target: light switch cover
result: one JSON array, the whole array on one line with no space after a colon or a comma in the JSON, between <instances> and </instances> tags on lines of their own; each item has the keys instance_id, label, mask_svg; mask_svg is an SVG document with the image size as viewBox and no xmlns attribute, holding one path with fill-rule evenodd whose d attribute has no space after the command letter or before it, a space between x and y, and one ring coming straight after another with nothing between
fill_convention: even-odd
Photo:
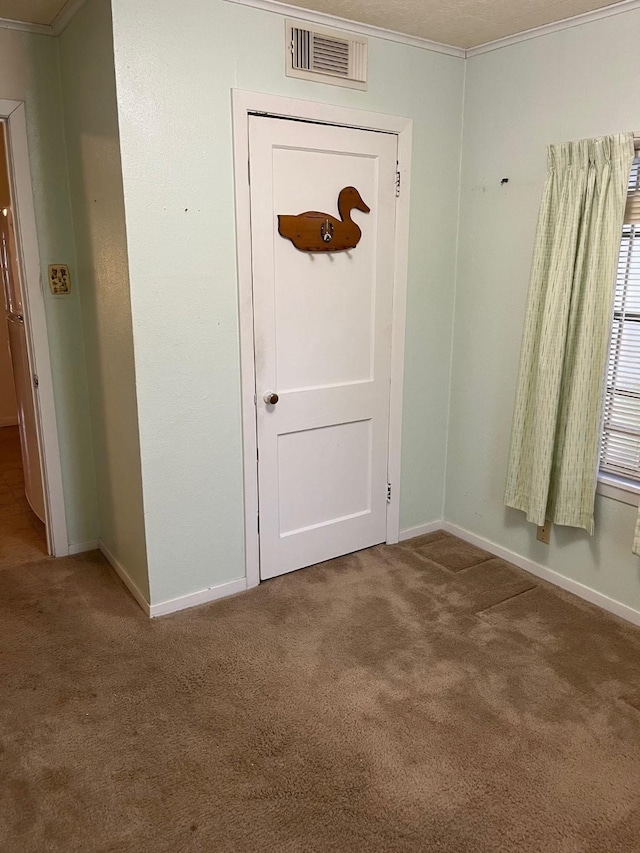
<instances>
[{"instance_id":1,"label":"light switch cover","mask_svg":"<svg viewBox=\"0 0 640 853\"><path fill-rule=\"evenodd\" d=\"M54 264L48 266L49 276L49 283L52 295L64 295L70 293L70 276L68 266L64 264Z\"/></svg>"}]
</instances>

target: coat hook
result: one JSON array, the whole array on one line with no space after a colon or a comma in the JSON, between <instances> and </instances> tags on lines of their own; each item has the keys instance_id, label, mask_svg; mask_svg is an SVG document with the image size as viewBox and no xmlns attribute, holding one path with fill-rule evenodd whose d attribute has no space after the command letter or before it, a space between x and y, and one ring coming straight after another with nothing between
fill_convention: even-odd
<instances>
[{"instance_id":1,"label":"coat hook","mask_svg":"<svg viewBox=\"0 0 640 853\"><path fill-rule=\"evenodd\" d=\"M325 243L329 243L333 239L334 228L332 223L331 223L328 218L321 224L321 235L322 239Z\"/></svg>"}]
</instances>

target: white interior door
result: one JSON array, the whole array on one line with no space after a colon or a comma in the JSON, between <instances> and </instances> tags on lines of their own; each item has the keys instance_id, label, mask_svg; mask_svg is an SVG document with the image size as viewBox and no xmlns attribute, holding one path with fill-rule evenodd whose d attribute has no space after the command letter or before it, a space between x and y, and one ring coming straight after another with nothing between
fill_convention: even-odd
<instances>
[{"instance_id":1,"label":"white interior door","mask_svg":"<svg viewBox=\"0 0 640 853\"><path fill-rule=\"evenodd\" d=\"M253 116L250 120L250 168L260 536L260 576L268 578L385 541L386 527L388 436L395 225L395 190L397 135L378 132ZM348 252L302 252L278 233L278 216L318 211L336 216L339 191L348 185L356 188L371 212L353 211L352 218L363 232L359 244ZM263 400L268 392L279 395L275 406ZM333 239L340 239L338 224Z\"/></svg>"}]
</instances>

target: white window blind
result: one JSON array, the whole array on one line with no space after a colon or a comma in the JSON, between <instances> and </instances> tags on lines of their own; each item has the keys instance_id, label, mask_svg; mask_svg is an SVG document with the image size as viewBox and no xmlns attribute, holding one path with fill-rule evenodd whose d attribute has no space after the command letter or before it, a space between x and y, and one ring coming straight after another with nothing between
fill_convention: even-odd
<instances>
[{"instance_id":1,"label":"white window blind","mask_svg":"<svg viewBox=\"0 0 640 853\"><path fill-rule=\"evenodd\" d=\"M600 469L640 482L640 158L636 157L630 174L627 202L618 264L611 338L607 371L603 429L600 460Z\"/></svg>"}]
</instances>

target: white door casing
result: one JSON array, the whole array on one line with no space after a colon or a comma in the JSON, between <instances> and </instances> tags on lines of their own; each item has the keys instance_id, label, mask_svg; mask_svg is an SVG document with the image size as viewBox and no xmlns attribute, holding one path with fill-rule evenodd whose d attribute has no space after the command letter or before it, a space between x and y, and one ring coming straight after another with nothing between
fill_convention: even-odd
<instances>
[{"instance_id":1,"label":"white door casing","mask_svg":"<svg viewBox=\"0 0 640 853\"><path fill-rule=\"evenodd\" d=\"M307 101L233 88L232 95L235 204L236 208L236 253L238 280L238 304L240 336L241 398L241 419L243 455L244 531L246 582L248 589L260 583L259 562L257 441L252 264L250 189L249 178L249 119L255 114L391 133L396 135L398 142L398 178L402 188L396 199L396 219L393 285L393 299L388 472L392 488L386 514L386 543L398 542L400 522L400 471L409 235L412 133L412 120L406 117L373 112L314 101Z\"/></svg>"},{"instance_id":2,"label":"white door casing","mask_svg":"<svg viewBox=\"0 0 640 853\"><path fill-rule=\"evenodd\" d=\"M397 138L394 134L252 116L249 123L254 317L260 534L260 576L264 579L383 542L386 538L387 477L395 226ZM353 211L352 216L363 232L359 245L348 252L304 253L278 234L277 215L313 210L336 214L338 192L345 186L355 186L371 212ZM279 394L277 405L267 404L262 397L267 391Z\"/></svg>"}]
</instances>

